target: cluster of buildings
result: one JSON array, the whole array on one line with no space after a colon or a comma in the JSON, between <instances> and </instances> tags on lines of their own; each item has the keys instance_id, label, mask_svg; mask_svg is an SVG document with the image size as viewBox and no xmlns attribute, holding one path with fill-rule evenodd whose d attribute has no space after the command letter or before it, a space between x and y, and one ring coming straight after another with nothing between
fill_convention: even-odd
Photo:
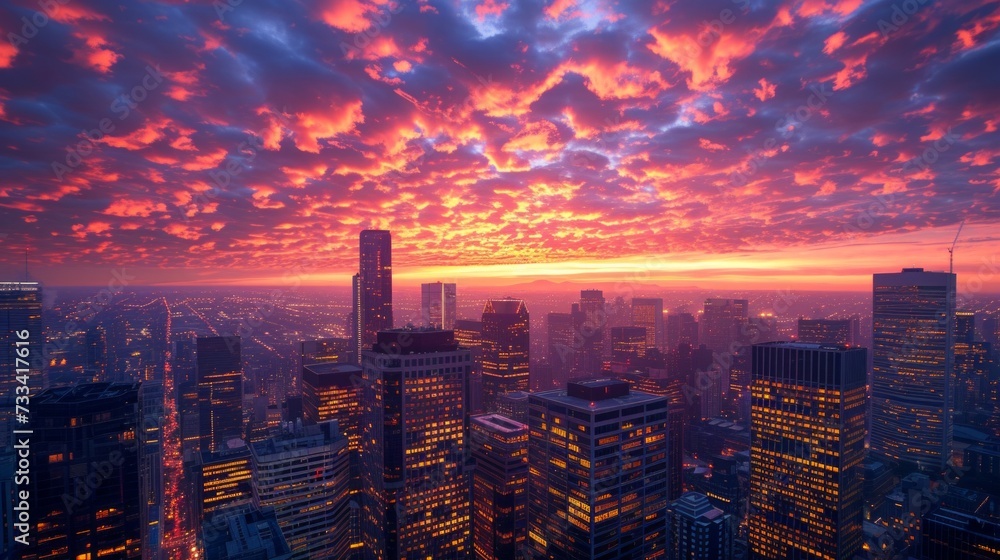
<instances>
[{"instance_id":1,"label":"cluster of buildings","mask_svg":"<svg viewBox=\"0 0 1000 560\"><path fill-rule=\"evenodd\" d=\"M456 285L437 283L422 286L424 326L393 328L390 234L364 230L346 338L304 341L302 347L300 393L246 421L240 337L201 337L179 360L188 360L191 380L167 397L156 383L88 383L47 389L33 398L33 506L38 525L31 546L19 550L5 534L4 546L26 558L161 558L158 507L164 481L154 473L163 450L163 399L181 402L180 436L185 450L186 507L197 531L188 557L213 559L693 559L852 560L857 558L984 559L1000 557L1000 439L988 429L998 405L994 346L977 335L975 315L956 310L955 274L910 269L874 276L872 349L861 347L858 320L800 319L796 341L782 341L773 315L751 316L747 299L708 299L702 315L665 311L660 298L633 298L626 318L612 318L601 290L584 290L569 312L547 314L548 355L537 363L530 360L530 317L523 299L488 299L478 321L456 318ZM25 282L0 286L2 326L38 322L41 308ZM956 420L980 419L984 432L956 429Z\"/></svg>"}]
</instances>

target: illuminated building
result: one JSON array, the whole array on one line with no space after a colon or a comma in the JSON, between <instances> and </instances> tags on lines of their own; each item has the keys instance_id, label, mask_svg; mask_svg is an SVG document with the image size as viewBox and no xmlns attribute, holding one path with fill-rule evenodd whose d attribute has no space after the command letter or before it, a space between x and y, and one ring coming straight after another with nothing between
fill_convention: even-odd
<instances>
[{"instance_id":1,"label":"illuminated building","mask_svg":"<svg viewBox=\"0 0 1000 560\"><path fill-rule=\"evenodd\" d=\"M29 384L34 395L43 385L42 373L43 357L42 294L40 285L36 282L0 282L0 343L4 349L0 354L0 369L3 373L0 377L0 397L6 397L15 395L15 386L19 384L15 374L17 369L25 369L24 364L16 362L18 357L15 351L17 342L30 342L27 346L21 346L29 349L30 375ZM5 419L13 416L14 406L4 406L0 413ZM26 330L28 335L25 339L20 338L16 333Z\"/></svg>"},{"instance_id":2,"label":"illuminated building","mask_svg":"<svg viewBox=\"0 0 1000 560\"><path fill-rule=\"evenodd\" d=\"M337 363L317 363L304 365L302 374L303 382L303 411L305 419L312 423L320 423L336 419L342 431L347 438L352 451L360 451L360 405L359 401L362 377L362 371L360 367L351 364Z\"/></svg>"},{"instance_id":3,"label":"illuminated building","mask_svg":"<svg viewBox=\"0 0 1000 560\"><path fill-rule=\"evenodd\" d=\"M647 330L643 327L611 327L612 359L612 364L622 364L626 365L632 363L638 358L645 356L647 345Z\"/></svg>"},{"instance_id":4,"label":"illuminated building","mask_svg":"<svg viewBox=\"0 0 1000 560\"><path fill-rule=\"evenodd\" d=\"M261 509L271 506L295 560L342 559L348 557L351 551L351 511L349 490L350 478L348 441L340 432L336 421L304 426L296 426L273 438L252 445L253 504Z\"/></svg>"},{"instance_id":5,"label":"illuminated building","mask_svg":"<svg viewBox=\"0 0 1000 560\"><path fill-rule=\"evenodd\" d=\"M455 320L454 336L457 343L462 347L472 351L473 367L472 373L477 375L481 373L483 348L482 345L482 322L473 320L463 319Z\"/></svg>"},{"instance_id":6,"label":"illuminated building","mask_svg":"<svg viewBox=\"0 0 1000 560\"><path fill-rule=\"evenodd\" d=\"M200 450L214 451L224 448L229 439L241 439L243 435L243 373L240 338L235 336L197 338L197 360Z\"/></svg>"},{"instance_id":7,"label":"illuminated building","mask_svg":"<svg viewBox=\"0 0 1000 560\"><path fill-rule=\"evenodd\" d=\"M680 497L683 491L684 483L684 464L683 460L685 435L687 431L687 425L684 404L683 380L678 377L653 377L646 375L630 373L616 375L617 379L627 382L632 390L668 398L669 403L668 412L668 434L667 441L668 445L667 462L668 492L667 498L670 502Z\"/></svg>"},{"instance_id":8,"label":"illuminated building","mask_svg":"<svg viewBox=\"0 0 1000 560\"><path fill-rule=\"evenodd\" d=\"M607 316L605 310L605 299L601 290L581 290L578 312L574 312L575 318L575 330L578 335L579 348L576 354L577 361L576 366L577 373L587 376L597 376L603 369L603 361L605 337L605 328L607 324Z\"/></svg>"},{"instance_id":9,"label":"illuminated building","mask_svg":"<svg viewBox=\"0 0 1000 560\"><path fill-rule=\"evenodd\" d=\"M600 558L637 559L666 558L666 529L668 446L668 398L630 390L628 382L608 379L592 379L568 383L566 389L533 393L529 398L529 489L528 542L536 558L577 560Z\"/></svg>"},{"instance_id":10,"label":"illuminated building","mask_svg":"<svg viewBox=\"0 0 1000 560\"><path fill-rule=\"evenodd\" d=\"M423 323L428 326L450 330L455 328L457 298L456 284L437 282L433 283L425 283L421 285L421 311Z\"/></svg>"},{"instance_id":11,"label":"illuminated building","mask_svg":"<svg viewBox=\"0 0 1000 560\"><path fill-rule=\"evenodd\" d=\"M666 349L672 351L677 349L678 345L685 343L695 347L699 342L699 336L698 334L699 326L695 318L692 314L684 312L667 313L665 328L665 337Z\"/></svg>"},{"instance_id":12,"label":"illuminated building","mask_svg":"<svg viewBox=\"0 0 1000 560\"><path fill-rule=\"evenodd\" d=\"M633 298L631 308L631 325L635 327L641 327L645 329L646 339L645 344L646 348L657 348L663 350L665 346L665 333L663 311L663 298Z\"/></svg>"},{"instance_id":13,"label":"illuminated building","mask_svg":"<svg viewBox=\"0 0 1000 560\"><path fill-rule=\"evenodd\" d=\"M146 381L141 384L139 390L139 415L141 422L138 432L140 493L141 501L140 519L142 526L142 554L144 559L155 560L159 558L162 535L163 483L163 449L164 397L162 381Z\"/></svg>"},{"instance_id":14,"label":"illuminated building","mask_svg":"<svg viewBox=\"0 0 1000 560\"><path fill-rule=\"evenodd\" d=\"M733 345L743 326L748 322L748 300L741 299L707 298L704 304L704 313L700 322L701 332L699 342L715 353L728 353L733 351Z\"/></svg>"},{"instance_id":15,"label":"illuminated building","mask_svg":"<svg viewBox=\"0 0 1000 560\"><path fill-rule=\"evenodd\" d=\"M485 560L518 557L526 542L527 526L527 490L528 468L527 459L528 429L526 425L500 415L492 414L473 417L471 421L471 455L476 464L473 479L472 510L473 514L472 527L473 547L475 558Z\"/></svg>"},{"instance_id":16,"label":"illuminated building","mask_svg":"<svg viewBox=\"0 0 1000 560\"><path fill-rule=\"evenodd\" d=\"M35 560L50 558L142 558L142 540L138 437L139 415L139 384L84 383L75 386L47 389L31 399L31 453L34 458L31 470L32 546L22 552L19 558Z\"/></svg>"},{"instance_id":17,"label":"illuminated building","mask_svg":"<svg viewBox=\"0 0 1000 560\"><path fill-rule=\"evenodd\" d=\"M753 558L781 560L796 558L815 560L852 560L862 549L862 491L861 465L864 458L866 375L866 349L801 343L768 343L752 346L752 383L749 518L749 545Z\"/></svg>"},{"instance_id":18,"label":"illuminated building","mask_svg":"<svg viewBox=\"0 0 1000 560\"><path fill-rule=\"evenodd\" d=\"M668 513L670 532L670 560L732 560L734 556L735 519L730 515L715 507L705 495L693 492L688 492L672 502Z\"/></svg>"},{"instance_id":19,"label":"illuminated building","mask_svg":"<svg viewBox=\"0 0 1000 560\"><path fill-rule=\"evenodd\" d=\"M992 365L992 349L990 344L976 340L975 330L976 316L974 312L958 311L955 316L954 359L955 399L955 411L964 415L972 413L981 408L987 409L990 405L988 394L990 389L989 376Z\"/></svg>"},{"instance_id":20,"label":"illuminated building","mask_svg":"<svg viewBox=\"0 0 1000 560\"><path fill-rule=\"evenodd\" d=\"M107 363L108 356L106 331L104 327L98 325L86 330L85 341L86 360L84 368L85 378L93 379L96 382L106 381Z\"/></svg>"},{"instance_id":21,"label":"illuminated building","mask_svg":"<svg viewBox=\"0 0 1000 560\"><path fill-rule=\"evenodd\" d=\"M201 522L209 522L221 510L245 509L252 503L252 477L251 454L249 447L243 441L239 444L213 452L203 451L199 458L199 462L194 466L195 496Z\"/></svg>"},{"instance_id":22,"label":"illuminated building","mask_svg":"<svg viewBox=\"0 0 1000 560\"><path fill-rule=\"evenodd\" d=\"M576 364L576 355L579 345L576 339L577 333L575 326L574 315L570 313L548 313L547 318L548 348L548 356L549 364L552 368L552 375L553 381L563 384L571 378Z\"/></svg>"},{"instance_id":23,"label":"illuminated building","mask_svg":"<svg viewBox=\"0 0 1000 560\"><path fill-rule=\"evenodd\" d=\"M378 332L393 328L392 300L391 236L389 231L381 230L364 230L360 233L359 254L359 271L355 284L354 316L356 323L358 354L375 343Z\"/></svg>"},{"instance_id":24,"label":"illuminated building","mask_svg":"<svg viewBox=\"0 0 1000 560\"><path fill-rule=\"evenodd\" d=\"M303 367L309 364L328 362L355 363L357 361L354 355L350 340L342 338L325 338L321 339L300 341L300 352L301 358L300 365Z\"/></svg>"},{"instance_id":25,"label":"illuminated building","mask_svg":"<svg viewBox=\"0 0 1000 560\"><path fill-rule=\"evenodd\" d=\"M465 469L467 406L466 382L471 368L471 352L457 344L452 331L425 329L398 329L379 333L377 345L363 352L362 420L362 471L364 494L364 557L378 560L466 558L470 553L470 491L469 474Z\"/></svg>"},{"instance_id":26,"label":"illuminated building","mask_svg":"<svg viewBox=\"0 0 1000 560\"><path fill-rule=\"evenodd\" d=\"M290 560L291 551L278 523L273 508L265 508L264 510L254 509L247 511L240 510L223 512L215 522L205 522L202 527L203 542L205 543L205 560Z\"/></svg>"},{"instance_id":27,"label":"illuminated building","mask_svg":"<svg viewBox=\"0 0 1000 560\"><path fill-rule=\"evenodd\" d=\"M361 419L362 409L360 403L362 375L362 369L354 364L332 363L307 364L303 370L303 400L304 416L307 423L319 423L335 420L348 441L351 477L350 486L350 495L356 506L361 501ZM352 546L358 548L362 545L360 535L360 521L359 509L355 507L352 511Z\"/></svg>"},{"instance_id":28,"label":"illuminated building","mask_svg":"<svg viewBox=\"0 0 1000 560\"><path fill-rule=\"evenodd\" d=\"M529 313L523 301L516 299L489 299L485 305L482 317L483 379L483 407L486 412L496 412L498 395L512 391L529 391L529 357L530 349L529 326Z\"/></svg>"},{"instance_id":29,"label":"illuminated building","mask_svg":"<svg viewBox=\"0 0 1000 560\"><path fill-rule=\"evenodd\" d=\"M941 470L951 453L953 401L953 325L956 281L954 273L926 272L917 267L897 273L874 274L873 327L870 452L893 463L907 463L922 469Z\"/></svg>"},{"instance_id":30,"label":"illuminated building","mask_svg":"<svg viewBox=\"0 0 1000 560\"><path fill-rule=\"evenodd\" d=\"M837 320L833 319L812 319L798 318L798 333L797 341L801 342L822 344L849 345L853 346L859 344L859 318Z\"/></svg>"}]
</instances>

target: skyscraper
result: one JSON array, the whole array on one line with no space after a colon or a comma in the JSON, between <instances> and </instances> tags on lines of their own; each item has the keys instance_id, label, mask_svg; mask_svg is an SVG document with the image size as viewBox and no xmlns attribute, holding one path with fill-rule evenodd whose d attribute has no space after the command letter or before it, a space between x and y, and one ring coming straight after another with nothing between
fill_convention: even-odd
<instances>
[{"instance_id":1,"label":"skyscraper","mask_svg":"<svg viewBox=\"0 0 1000 560\"><path fill-rule=\"evenodd\" d=\"M197 338L197 361L200 446L201 450L215 451L225 448L227 440L238 439L243 438L243 415L242 410L243 388L243 373L240 338L235 336Z\"/></svg>"},{"instance_id":2,"label":"skyscraper","mask_svg":"<svg viewBox=\"0 0 1000 560\"><path fill-rule=\"evenodd\" d=\"M576 369L583 376L598 377L603 369L603 363L605 335L608 319L605 309L605 301L602 290L581 290L579 309L574 327L578 335L579 349L576 355L577 359Z\"/></svg>"},{"instance_id":3,"label":"skyscraper","mask_svg":"<svg viewBox=\"0 0 1000 560\"><path fill-rule=\"evenodd\" d=\"M203 540L205 544L205 560L288 560L291 556L291 551L278 523L273 508L266 508L262 511L255 508L249 511L235 510L213 522L205 522L203 530Z\"/></svg>"},{"instance_id":4,"label":"skyscraper","mask_svg":"<svg viewBox=\"0 0 1000 560\"><path fill-rule=\"evenodd\" d=\"M669 514L670 538L670 560L732 560L734 552L735 521L733 517L712 505L705 495L689 491L670 504Z\"/></svg>"},{"instance_id":5,"label":"skyscraper","mask_svg":"<svg viewBox=\"0 0 1000 560\"><path fill-rule=\"evenodd\" d=\"M664 350L665 340L665 333L663 311L663 298L632 298L631 321L632 326L645 328L646 336L646 347Z\"/></svg>"},{"instance_id":6,"label":"skyscraper","mask_svg":"<svg viewBox=\"0 0 1000 560\"><path fill-rule=\"evenodd\" d=\"M349 490L349 452L347 439L341 434L335 421L301 427L296 426L277 436L252 445L253 495L254 504L258 509L273 508L278 522L291 550L293 560L340 560L348 557L351 549L351 514Z\"/></svg>"},{"instance_id":7,"label":"skyscraper","mask_svg":"<svg viewBox=\"0 0 1000 560\"><path fill-rule=\"evenodd\" d=\"M200 512L199 523L212 523L221 512L246 511L252 502L252 474L251 451L245 443L241 442L237 445L212 452L202 451L194 467L195 509Z\"/></svg>"},{"instance_id":8,"label":"skyscraper","mask_svg":"<svg viewBox=\"0 0 1000 560\"><path fill-rule=\"evenodd\" d=\"M139 415L139 384L86 384L48 389L32 398L31 450L34 460L31 471L32 545L19 558L34 560L44 558L91 558L100 555L118 558L141 558L141 511L138 437Z\"/></svg>"},{"instance_id":9,"label":"skyscraper","mask_svg":"<svg viewBox=\"0 0 1000 560\"><path fill-rule=\"evenodd\" d=\"M466 447L467 398L466 385L471 365L471 352L457 345L452 331L397 329L379 333L377 344L362 354L364 377L362 404L364 412L362 447L364 498L364 550L367 559L399 560L410 558L459 559L470 554L470 485L464 462Z\"/></svg>"},{"instance_id":10,"label":"skyscraper","mask_svg":"<svg viewBox=\"0 0 1000 560\"><path fill-rule=\"evenodd\" d=\"M608 379L592 379L568 384L566 389L540 392L529 396L529 490L528 541L537 558L573 560L608 558L641 560L666 557L667 457L667 398L631 391L627 382Z\"/></svg>"},{"instance_id":11,"label":"skyscraper","mask_svg":"<svg viewBox=\"0 0 1000 560\"><path fill-rule=\"evenodd\" d=\"M962 416L974 413L977 409L989 407L989 374L992 367L992 347L987 343L977 340L975 327L976 313L969 311L957 311L955 317L954 358L955 413Z\"/></svg>"},{"instance_id":12,"label":"skyscraper","mask_svg":"<svg viewBox=\"0 0 1000 560\"><path fill-rule=\"evenodd\" d=\"M0 352L0 371L4 372L0 377L0 400L14 397L15 387L18 383L15 373L17 369L31 369L31 378L28 384L34 394L43 385L42 374L43 355L42 308L42 299L41 288L37 282L0 282L0 343L4 347ZM14 406L4 406L0 414L0 427L13 415ZM17 353L19 348L28 348L28 368L24 363L24 359L18 362L19 357ZM10 434L5 434L0 439L2 442ZM27 334L23 339L17 333Z\"/></svg>"},{"instance_id":13,"label":"skyscraper","mask_svg":"<svg viewBox=\"0 0 1000 560\"><path fill-rule=\"evenodd\" d=\"M645 355L648 343L647 330L643 327L611 327L612 359L613 364L628 364Z\"/></svg>"},{"instance_id":14,"label":"skyscraper","mask_svg":"<svg viewBox=\"0 0 1000 560\"><path fill-rule=\"evenodd\" d=\"M866 353L865 349L802 343L768 343L752 346L752 377L749 542L752 558L780 560L795 558L850 560L862 550L862 465L864 457L866 379Z\"/></svg>"},{"instance_id":15,"label":"skyscraper","mask_svg":"<svg viewBox=\"0 0 1000 560\"><path fill-rule=\"evenodd\" d=\"M577 347L576 332L573 313L548 313L547 318L548 348L548 357L549 363L552 368L552 376L554 381L564 384L571 377L575 367Z\"/></svg>"},{"instance_id":16,"label":"skyscraper","mask_svg":"<svg viewBox=\"0 0 1000 560\"><path fill-rule=\"evenodd\" d=\"M358 354L376 342L378 332L393 328L392 303L391 235L389 231L381 230L363 230L360 234L360 263L356 286L355 308L354 312L358 327Z\"/></svg>"},{"instance_id":17,"label":"skyscraper","mask_svg":"<svg viewBox=\"0 0 1000 560\"><path fill-rule=\"evenodd\" d=\"M739 335L741 327L747 323L748 317L748 300L742 299L708 298L704 304L704 314L701 320L701 334L699 342L716 353L727 353L732 351L734 343Z\"/></svg>"},{"instance_id":18,"label":"skyscraper","mask_svg":"<svg viewBox=\"0 0 1000 560\"><path fill-rule=\"evenodd\" d=\"M139 476L141 487L141 496L142 550L143 558L147 560L158 560L160 556L160 546L162 537L163 485L163 446L164 402L163 381L146 381L139 386L139 412L140 424L138 432L139 456Z\"/></svg>"},{"instance_id":19,"label":"skyscraper","mask_svg":"<svg viewBox=\"0 0 1000 560\"><path fill-rule=\"evenodd\" d=\"M332 363L307 364L303 370L303 400L304 416L307 423L321 423L336 419L341 432L348 440L350 464L350 478L349 493L355 507L352 508L351 543L354 547L361 547L361 520L358 505L362 502L361 451L361 424L362 408L360 403L362 382L362 369L354 364Z\"/></svg>"},{"instance_id":20,"label":"skyscraper","mask_svg":"<svg viewBox=\"0 0 1000 560\"><path fill-rule=\"evenodd\" d=\"M683 312L667 313L665 329L666 331L666 350L672 351L676 350L679 344L685 343L697 348L699 343L698 324L695 318L691 313Z\"/></svg>"},{"instance_id":21,"label":"skyscraper","mask_svg":"<svg viewBox=\"0 0 1000 560\"><path fill-rule=\"evenodd\" d=\"M473 478L472 510L473 514L472 525L473 549L475 558L483 560L518 557L526 542L527 526L527 491L528 465L527 460L528 426L500 415L491 414L473 417L471 421L471 455L476 465Z\"/></svg>"},{"instance_id":22,"label":"skyscraper","mask_svg":"<svg viewBox=\"0 0 1000 560\"><path fill-rule=\"evenodd\" d=\"M457 298L456 284L436 282L434 283L426 283L421 285L421 306L422 320L425 325L446 330L453 330L455 326Z\"/></svg>"},{"instance_id":23,"label":"skyscraper","mask_svg":"<svg viewBox=\"0 0 1000 560\"><path fill-rule=\"evenodd\" d=\"M342 362L353 363L357 361L354 355L350 340L342 338L324 338L302 341L300 343L301 366L318 363L327 362Z\"/></svg>"},{"instance_id":24,"label":"skyscraper","mask_svg":"<svg viewBox=\"0 0 1000 560\"><path fill-rule=\"evenodd\" d=\"M950 273L926 272L920 268L910 268L898 273L875 274L873 301L873 356L870 449L872 453L896 463L908 463L922 469L941 470L951 453L953 400L953 320L955 312L956 276Z\"/></svg>"},{"instance_id":25,"label":"skyscraper","mask_svg":"<svg viewBox=\"0 0 1000 560\"><path fill-rule=\"evenodd\" d=\"M529 313L522 299L490 299L485 305L482 317L483 378L483 407L486 412L497 412L497 396L512 391L529 391L529 357L530 349L529 326Z\"/></svg>"}]
</instances>

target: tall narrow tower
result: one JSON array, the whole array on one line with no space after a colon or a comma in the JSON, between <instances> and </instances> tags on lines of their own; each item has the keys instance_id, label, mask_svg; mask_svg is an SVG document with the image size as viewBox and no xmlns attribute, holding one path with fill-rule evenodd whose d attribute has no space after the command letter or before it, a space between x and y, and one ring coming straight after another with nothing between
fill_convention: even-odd
<instances>
[{"instance_id":1,"label":"tall narrow tower","mask_svg":"<svg viewBox=\"0 0 1000 560\"><path fill-rule=\"evenodd\" d=\"M360 235L360 251L357 293L355 300L356 316L358 322L359 352L375 344L378 331L391 329L393 325L392 308L392 276L391 253L391 236L389 231L381 230L363 230Z\"/></svg>"}]
</instances>

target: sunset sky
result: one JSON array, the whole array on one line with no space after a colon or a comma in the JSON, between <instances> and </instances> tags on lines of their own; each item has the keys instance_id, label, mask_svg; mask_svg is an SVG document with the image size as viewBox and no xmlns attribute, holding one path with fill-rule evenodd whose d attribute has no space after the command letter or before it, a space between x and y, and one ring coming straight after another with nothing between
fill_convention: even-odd
<instances>
[{"instance_id":1,"label":"sunset sky","mask_svg":"<svg viewBox=\"0 0 1000 560\"><path fill-rule=\"evenodd\" d=\"M55 285L105 284L124 266L139 284L278 285L295 276L307 284L348 286L357 266L359 230L368 227L391 229L396 283L451 279L465 285L512 284L541 279L731 288L813 287L870 290L872 274L914 265L944 271L958 223L967 220L955 255L960 289L1000 291L1000 3L976 0L606 2L572 0L390 3L365 0L222 0L198 3L67 0L13 0L0 9L0 167L0 274L13 280L22 275L25 248L33 277Z\"/></svg>"}]
</instances>

